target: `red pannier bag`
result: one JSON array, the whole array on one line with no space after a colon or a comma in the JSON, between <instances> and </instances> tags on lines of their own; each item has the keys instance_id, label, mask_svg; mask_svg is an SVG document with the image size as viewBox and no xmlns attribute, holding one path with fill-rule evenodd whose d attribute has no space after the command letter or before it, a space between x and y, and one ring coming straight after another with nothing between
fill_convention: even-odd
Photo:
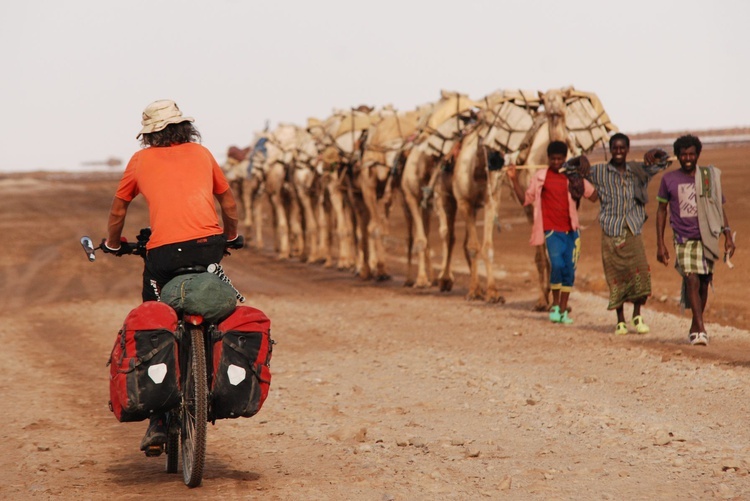
<instances>
[{"instance_id":1,"label":"red pannier bag","mask_svg":"<svg viewBox=\"0 0 750 501\"><path fill-rule=\"evenodd\" d=\"M211 409L209 415L211 420L228 418L251 417L259 411L267 397L271 383L270 362L274 343L270 336L270 320L261 310L246 306L238 306L232 314L219 324L213 338L213 374L211 386Z\"/></svg>"},{"instance_id":2,"label":"red pannier bag","mask_svg":"<svg viewBox=\"0 0 750 501\"><path fill-rule=\"evenodd\" d=\"M178 346L175 333L177 329L178 321L176 313L169 305L155 301L147 301L132 310L127 316L115 342L108 364L110 368L110 409L120 422L143 421L153 413L163 413L178 406L181 400L179 380Z\"/></svg>"}]
</instances>

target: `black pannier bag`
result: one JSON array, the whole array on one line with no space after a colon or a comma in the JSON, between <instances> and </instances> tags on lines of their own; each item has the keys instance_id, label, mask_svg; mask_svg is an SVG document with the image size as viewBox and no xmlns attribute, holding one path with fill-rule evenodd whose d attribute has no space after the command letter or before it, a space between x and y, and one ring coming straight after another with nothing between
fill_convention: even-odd
<instances>
[{"instance_id":1,"label":"black pannier bag","mask_svg":"<svg viewBox=\"0 0 750 501\"><path fill-rule=\"evenodd\" d=\"M162 413L174 408L180 404L178 349L176 337L177 325L177 314L171 307L161 302L147 301L132 310L127 316L115 342L108 364L110 368L110 409L118 420L122 422L146 420L152 413Z\"/></svg>"},{"instance_id":2,"label":"black pannier bag","mask_svg":"<svg viewBox=\"0 0 750 501\"><path fill-rule=\"evenodd\" d=\"M211 386L211 407L209 415L210 420L253 416L260 410L268 394L271 380L270 363L274 343L270 336L270 320L262 311L248 306L239 306L232 314L219 324L214 332L213 357L213 374Z\"/></svg>"}]
</instances>

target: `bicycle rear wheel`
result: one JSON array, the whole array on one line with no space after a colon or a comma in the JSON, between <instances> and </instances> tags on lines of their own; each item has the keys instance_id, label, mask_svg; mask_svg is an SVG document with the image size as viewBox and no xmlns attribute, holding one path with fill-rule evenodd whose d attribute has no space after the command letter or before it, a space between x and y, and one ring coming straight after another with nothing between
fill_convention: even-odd
<instances>
[{"instance_id":1,"label":"bicycle rear wheel","mask_svg":"<svg viewBox=\"0 0 750 501\"><path fill-rule=\"evenodd\" d=\"M166 461L166 473L177 473L178 467L179 442L180 438L179 410L172 410L168 415L168 438L165 451L167 456Z\"/></svg>"},{"instance_id":2,"label":"bicycle rear wheel","mask_svg":"<svg viewBox=\"0 0 750 501\"><path fill-rule=\"evenodd\" d=\"M191 349L188 357L187 372L183 389L183 399L181 417L182 464L184 483L189 487L197 487L201 483L205 459L207 423L207 399L208 395L204 338L202 328L188 325L187 329L191 342Z\"/></svg>"}]
</instances>

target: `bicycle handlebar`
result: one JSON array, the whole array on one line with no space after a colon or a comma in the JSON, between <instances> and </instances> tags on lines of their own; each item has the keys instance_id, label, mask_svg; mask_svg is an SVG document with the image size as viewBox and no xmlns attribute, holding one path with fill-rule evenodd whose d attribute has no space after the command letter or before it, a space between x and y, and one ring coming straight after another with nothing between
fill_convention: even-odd
<instances>
[{"instance_id":1,"label":"bicycle handlebar","mask_svg":"<svg viewBox=\"0 0 750 501\"><path fill-rule=\"evenodd\" d=\"M87 236L82 237L80 242L90 262L92 262L96 260L95 251L98 250L117 256L128 255L134 254L145 258L146 254L146 246L151 234L151 229L147 227L140 230L136 238L137 242L129 242L123 238L119 249L113 250L106 246L106 238L102 239L100 245L96 247L93 246L93 242L91 238ZM244 235L238 235L235 239L226 242L225 249L225 254L229 255L228 249L236 250L244 247Z\"/></svg>"}]
</instances>

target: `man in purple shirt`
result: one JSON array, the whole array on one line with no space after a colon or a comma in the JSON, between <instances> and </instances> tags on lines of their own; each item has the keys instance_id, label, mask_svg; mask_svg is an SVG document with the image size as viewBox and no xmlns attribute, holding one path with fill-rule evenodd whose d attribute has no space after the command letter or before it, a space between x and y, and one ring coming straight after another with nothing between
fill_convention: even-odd
<instances>
[{"instance_id":1,"label":"man in purple shirt","mask_svg":"<svg viewBox=\"0 0 750 501\"><path fill-rule=\"evenodd\" d=\"M725 235L724 256L732 257L735 247L726 214L723 209L724 199L721 188L721 171L712 166L698 167L698 160L702 147L700 140L691 134L677 138L674 144L674 151L682 168L663 175L657 198L659 205L657 215L657 260L665 265L669 264L670 255L664 242L664 234L668 206L670 225L673 229L677 271L683 276L683 303L692 309L692 322L689 333L689 342L694 345L708 345L708 336L702 319L707 300L708 288L712 281L714 261L719 258L718 240L721 233Z\"/></svg>"}]
</instances>

